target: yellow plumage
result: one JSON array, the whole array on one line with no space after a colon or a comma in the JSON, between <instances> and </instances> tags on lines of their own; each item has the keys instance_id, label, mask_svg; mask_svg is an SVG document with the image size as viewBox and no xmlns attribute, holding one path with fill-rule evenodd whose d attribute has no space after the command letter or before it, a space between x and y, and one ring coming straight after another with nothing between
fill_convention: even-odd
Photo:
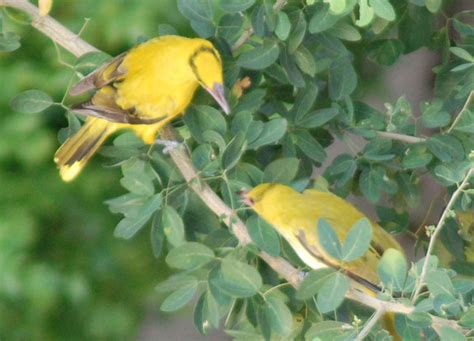
<instances>
[{"instance_id":1,"label":"yellow plumage","mask_svg":"<svg viewBox=\"0 0 474 341\"><path fill-rule=\"evenodd\" d=\"M397 241L377 224L372 222L372 238L369 249L363 256L349 263L342 263L330 256L320 244L317 231L317 223L319 219L324 219L329 222L338 235L340 242L344 241L351 226L365 216L347 201L331 193L310 189L300 193L287 186L279 184L261 184L249 191L242 194L244 203L252 207L255 212L270 224L285 238L305 264L314 269L331 266L344 269L353 278L377 286L380 281L377 271L378 262L386 249L392 248L404 252ZM393 316L389 314L385 317L386 328L393 333ZM375 294L372 288L366 288L366 292Z\"/></svg>"},{"instance_id":2,"label":"yellow plumage","mask_svg":"<svg viewBox=\"0 0 474 341\"><path fill-rule=\"evenodd\" d=\"M96 90L91 100L72 110L76 112L88 116L84 126L61 146L55 156L55 161L60 169L61 178L66 181L70 181L79 173L86 163L108 136L120 129L130 128L148 144L153 143L159 130L178 115L182 114L191 101L199 84L212 95L226 113L229 109L224 94L221 58L211 43L202 39L193 39L176 36L165 36L150 40L116 57L110 62L86 77L70 90L71 95L77 95L92 89Z\"/></svg>"}]
</instances>

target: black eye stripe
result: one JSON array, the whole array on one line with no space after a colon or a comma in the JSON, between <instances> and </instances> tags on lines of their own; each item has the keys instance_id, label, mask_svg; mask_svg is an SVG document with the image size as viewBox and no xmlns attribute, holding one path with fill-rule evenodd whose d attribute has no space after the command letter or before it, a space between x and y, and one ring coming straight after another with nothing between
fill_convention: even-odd
<instances>
[{"instance_id":1,"label":"black eye stripe","mask_svg":"<svg viewBox=\"0 0 474 341\"><path fill-rule=\"evenodd\" d=\"M188 62L191 68L197 79L200 83L203 83L202 79L199 74L196 66L195 61L196 57L202 53L210 53L220 62L221 60L215 49L212 48L207 46L202 46L196 50L191 56Z\"/></svg>"}]
</instances>

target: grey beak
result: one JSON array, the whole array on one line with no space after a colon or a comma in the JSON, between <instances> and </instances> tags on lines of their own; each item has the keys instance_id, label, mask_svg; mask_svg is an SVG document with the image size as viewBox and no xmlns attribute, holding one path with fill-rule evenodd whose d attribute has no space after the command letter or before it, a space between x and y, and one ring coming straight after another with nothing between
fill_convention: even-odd
<instances>
[{"instance_id":1,"label":"grey beak","mask_svg":"<svg viewBox=\"0 0 474 341\"><path fill-rule=\"evenodd\" d=\"M214 83L214 87L211 89L207 89L207 90L222 109L228 116L230 113L230 107L225 97L225 94L223 85L219 83Z\"/></svg>"}]
</instances>

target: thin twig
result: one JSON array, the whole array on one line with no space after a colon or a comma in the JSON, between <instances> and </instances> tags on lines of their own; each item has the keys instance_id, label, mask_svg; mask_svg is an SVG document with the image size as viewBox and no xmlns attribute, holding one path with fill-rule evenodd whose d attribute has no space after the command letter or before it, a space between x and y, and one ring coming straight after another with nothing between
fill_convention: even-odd
<instances>
[{"instance_id":1,"label":"thin twig","mask_svg":"<svg viewBox=\"0 0 474 341\"><path fill-rule=\"evenodd\" d=\"M450 213L453 206L463 191L463 190L469 183L470 178L474 175L474 168L471 168L468 172L463 180L459 186L456 190L452 195L435 228L430 238L430 240L421 272L420 276L417 280L417 284L416 288L413 293L411 301L414 303L418 297L422 288L424 284L429 262L429 259L432 252L438 236L442 229L444 225L446 220Z\"/></svg>"},{"instance_id":2,"label":"thin twig","mask_svg":"<svg viewBox=\"0 0 474 341\"><path fill-rule=\"evenodd\" d=\"M387 139L396 140L404 142L411 144L421 143L427 141L425 140L427 139L418 137L407 135L397 133L377 131L377 135L381 138Z\"/></svg>"},{"instance_id":3,"label":"thin twig","mask_svg":"<svg viewBox=\"0 0 474 341\"><path fill-rule=\"evenodd\" d=\"M472 90L469 95L463 107L456 117L454 121L451 125L447 132L448 133L450 133L455 127L461 118L465 111L467 111L467 110L471 103L474 97L474 90Z\"/></svg>"},{"instance_id":4,"label":"thin twig","mask_svg":"<svg viewBox=\"0 0 474 341\"><path fill-rule=\"evenodd\" d=\"M357 336L354 340L355 341L363 341L366 336L367 336L378 321L384 314L385 310L383 306L380 306L375 312L372 317L368 320L364 327Z\"/></svg>"},{"instance_id":5,"label":"thin twig","mask_svg":"<svg viewBox=\"0 0 474 341\"><path fill-rule=\"evenodd\" d=\"M231 228L241 245L249 244L251 240L245 225L211 188L205 183L201 182L186 151L179 148L169 151L172 160L189 185L203 201L217 216L222 218L225 224ZM78 57L90 52L99 51L94 47L87 43L49 16L41 17L41 22L33 20L32 25L47 36L73 54ZM400 303L382 301L359 290L360 284L356 283L348 289L346 297L376 310L383 306L386 312L392 312L406 315L412 312L414 308ZM280 257L275 257L261 251L258 256L263 260L278 274L294 287L298 288L302 280L299 270L295 268L287 261ZM7 6L19 9L29 13L34 19L39 17L38 8L24 0L0 0L0 7ZM432 315L433 322L438 326L449 326L458 330L465 331L454 321L448 320ZM161 132L162 137L175 140L173 129L167 125ZM280 9L286 4L286 0L280 0L274 5Z\"/></svg>"},{"instance_id":6,"label":"thin twig","mask_svg":"<svg viewBox=\"0 0 474 341\"><path fill-rule=\"evenodd\" d=\"M40 16L38 8L25 0L0 0L0 7L8 7L15 8L24 12L31 16L31 25L77 57L90 52L94 52L98 51L96 48L83 40L77 35L69 30L50 16Z\"/></svg>"},{"instance_id":7,"label":"thin twig","mask_svg":"<svg viewBox=\"0 0 474 341\"><path fill-rule=\"evenodd\" d=\"M248 39L253 35L254 31L253 27L251 25L249 28L245 30L231 48L232 51L236 51L238 49L247 42ZM273 7L273 8L275 12L279 12L286 4L288 0L277 0Z\"/></svg>"}]
</instances>

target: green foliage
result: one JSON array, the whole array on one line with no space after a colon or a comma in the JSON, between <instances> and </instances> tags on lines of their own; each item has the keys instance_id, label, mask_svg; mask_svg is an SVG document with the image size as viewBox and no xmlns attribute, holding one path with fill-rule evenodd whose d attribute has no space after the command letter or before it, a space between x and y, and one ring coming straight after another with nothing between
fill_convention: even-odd
<instances>
[{"instance_id":1,"label":"green foliage","mask_svg":"<svg viewBox=\"0 0 474 341\"><path fill-rule=\"evenodd\" d=\"M119 168L123 177L119 181L108 176L114 170L88 170L75 189L86 188L87 210L74 205L74 196L52 178L55 170L42 170L53 154L50 132L40 115L10 115L0 129L0 155L14 159L1 169L7 199L21 201L30 191L31 180L17 188L11 184L23 179L8 172L19 163L22 173L46 175L40 188L44 191L52 182L64 203L39 204L41 195L28 198L36 213L21 205L0 207L12 216L1 232L21 225L18 240L4 242L26 250L33 241L47 240L54 233L35 240L37 213L54 206L59 226L71 231L78 215L86 226L99 226L94 214L105 209L96 203L107 193L109 210L122 216L113 235L133 240L126 244L137 257L131 269L152 254L177 273L164 280L142 276L148 273L143 265L141 279L146 283L161 281L156 290L163 298L160 309L169 313L194 303L194 323L202 335L219 326L235 339L352 339L370 314L343 301L352 281L342 270L327 268L308 271L298 289L291 288L258 257L260 250L301 267L301 262L278 232L261 218L243 209L237 191L265 182L285 183L300 191L312 185L315 167L328 166L313 187L324 187L343 197L353 193L376 205L382 227L399 233L409 228L409 212L420 204L421 178L430 176L451 194L473 166L474 111L470 102L474 81L473 11L458 13L443 21L446 4L439 0L343 0L271 2L266 0L198 1L177 0L174 4L197 35L212 40L223 56L227 95L233 111L228 118L215 108L209 96L199 93L175 127L199 175L188 182L197 187L207 184L235 213L235 217L217 216L194 193L171 160L156 146L146 146L131 133L123 133L101 151L111 167ZM424 258L409 268L405 255L391 248L384 253L378 265L380 298L414 305L413 313L397 316L397 329L404 338L418 340L421 335L449 340L463 337L456 330L445 327L432 329L433 315L458 321L466 328L472 328L473 280L461 277L433 256L427 257L426 290L421 297L412 297L419 284ZM63 274L46 262L30 262L22 276L12 270L25 262L20 258L7 268L15 282L32 283L19 296L30 304L32 313L49 320L61 294L82 303L86 291L88 304L70 304L95 318L102 315L115 317L109 325L91 321L77 328L83 338L128 338L140 304L136 297L130 298L133 313L103 296L98 300L85 283L102 278L91 271ZM443 56L436 68L435 98L420 105L420 116L404 96L386 105L382 112L366 103L373 75L403 59L404 55L426 46ZM187 33L181 23L163 23L171 16L166 10L159 21L149 19L157 4L151 0L110 14L107 5L93 5L97 17L114 18L90 29L89 37L100 49L117 51L149 36ZM93 53L63 64L71 66L66 76L44 83L59 70L48 70L23 81L7 93L14 111L32 113L44 111L49 120L70 104L68 96L61 98L71 76L88 73L110 57L104 53ZM359 259L368 251L373 231L369 220L360 219L341 241L330 223L322 219L314 223L322 246L329 255L343 263ZM454 206L441 239L454 269L465 276L472 266L471 241L454 215L473 210L472 190L466 189ZM0 24L0 51L5 52L19 48L18 35L5 27L3 18ZM243 246L222 221L236 222L237 217L246 224L252 243ZM79 128L80 119L68 112L68 127L59 134L62 141ZM339 141L350 148L333 158L328 147ZM112 261L95 248L88 262ZM378 324L369 336L377 341L388 337ZM1 308L0 325L22 312L18 309L12 314ZM150 247L144 248L140 239L150 224ZM89 13L79 3L75 26ZM49 338L37 320L35 324L37 338ZM115 290L120 293L129 286L114 277ZM0 286L0 296L15 297L8 287ZM248 86L238 88L243 78L250 80ZM26 221L20 220L24 211L30 212ZM7 78L21 71L15 66ZM70 336L66 330L51 335ZM446 25L435 31L434 22ZM152 23L153 27L140 27L143 22ZM72 312L70 320L79 320ZM23 140L28 136L28 149Z\"/></svg>"}]
</instances>

